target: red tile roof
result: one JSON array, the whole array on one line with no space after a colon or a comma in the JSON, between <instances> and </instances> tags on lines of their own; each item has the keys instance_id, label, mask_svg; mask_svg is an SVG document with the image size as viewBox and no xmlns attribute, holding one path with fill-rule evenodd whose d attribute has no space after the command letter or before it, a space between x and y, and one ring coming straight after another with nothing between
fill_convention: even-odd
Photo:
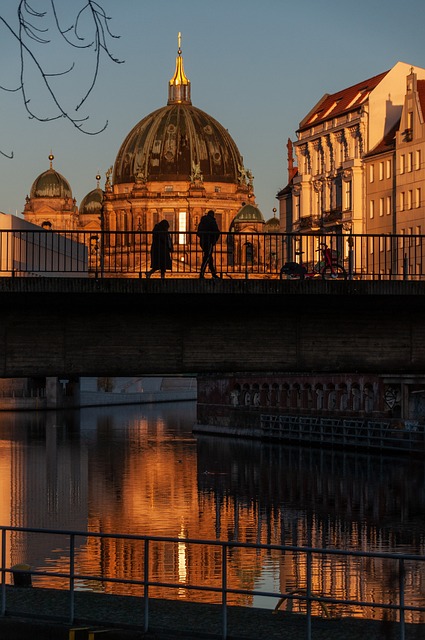
<instances>
[{"instance_id":1,"label":"red tile roof","mask_svg":"<svg viewBox=\"0 0 425 640\"><path fill-rule=\"evenodd\" d=\"M312 125L329 120L346 112L358 109L367 98L369 94L380 82L387 75L388 71L382 73L333 94L325 94L322 98L304 119L300 122L299 131L304 130Z\"/></svg>"}]
</instances>

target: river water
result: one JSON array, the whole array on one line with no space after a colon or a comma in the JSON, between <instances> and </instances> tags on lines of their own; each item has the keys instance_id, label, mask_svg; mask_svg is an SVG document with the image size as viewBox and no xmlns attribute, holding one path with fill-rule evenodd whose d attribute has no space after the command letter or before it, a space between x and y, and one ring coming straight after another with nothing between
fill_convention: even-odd
<instances>
[{"instance_id":1,"label":"river water","mask_svg":"<svg viewBox=\"0 0 425 640\"><path fill-rule=\"evenodd\" d=\"M166 536L210 540L231 540L353 550L425 554L425 460L327 451L192 434L197 412L194 401L136 406L89 408L73 412L0 413L0 524L5 525ZM397 600L394 563L373 559L366 560L325 557L313 565L313 592L362 600ZM305 586L305 557L293 552L254 552L236 549L229 560L229 586L278 592L301 591ZM168 580L192 584L199 578L219 586L220 562L217 549L192 548L189 553L183 542L176 554L165 547L156 551L150 571L159 581ZM89 575L142 576L142 547L122 545L116 542L81 539L76 552L77 568ZM61 536L14 533L8 538L7 553L10 564L27 563L37 570L59 570L67 565L68 548ZM407 588L412 602L423 603L425 594L425 565L406 562ZM82 579L78 588L121 593L138 592L132 588ZM229 602L274 608L276 599L237 595L229 597ZM349 615L379 617L380 613L357 606ZM34 578L42 586L58 586L53 578ZM198 593L190 597L219 602L219 597ZM189 597L183 588L174 597ZM150 594L164 597L159 587ZM294 610L303 605L293 602Z\"/></svg>"}]
</instances>

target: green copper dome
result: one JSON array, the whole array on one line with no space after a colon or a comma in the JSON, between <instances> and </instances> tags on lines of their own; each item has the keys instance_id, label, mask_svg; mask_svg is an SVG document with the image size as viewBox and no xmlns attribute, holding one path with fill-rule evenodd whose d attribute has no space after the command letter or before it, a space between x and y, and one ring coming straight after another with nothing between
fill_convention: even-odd
<instances>
[{"instance_id":1,"label":"green copper dome","mask_svg":"<svg viewBox=\"0 0 425 640\"><path fill-rule=\"evenodd\" d=\"M97 213L100 213L102 205L103 199L103 190L99 188L94 189L87 194L86 195L81 202L79 209L80 215L93 215Z\"/></svg>"},{"instance_id":2,"label":"green copper dome","mask_svg":"<svg viewBox=\"0 0 425 640\"><path fill-rule=\"evenodd\" d=\"M245 204L239 211L234 219L234 222L251 222L264 223L264 219L262 214L260 210L256 207L249 204Z\"/></svg>"},{"instance_id":3,"label":"green copper dome","mask_svg":"<svg viewBox=\"0 0 425 640\"><path fill-rule=\"evenodd\" d=\"M72 198L72 191L68 182L61 174L54 170L52 165L54 157L51 153L49 156L50 164L50 168L46 171L37 177L32 186L30 194L31 198Z\"/></svg>"}]
</instances>

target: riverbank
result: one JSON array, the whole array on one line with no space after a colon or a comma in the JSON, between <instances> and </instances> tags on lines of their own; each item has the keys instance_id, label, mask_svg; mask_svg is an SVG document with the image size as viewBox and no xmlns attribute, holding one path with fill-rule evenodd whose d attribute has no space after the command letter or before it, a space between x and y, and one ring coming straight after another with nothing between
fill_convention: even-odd
<instances>
[{"instance_id":1,"label":"riverbank","mask_svg":"<svg viewBox=\"0 0 425 640\"><path fill-rule=\"evenodd\" d=\"M195 377L173 376L142 376L138 377L103 378L86 377L73 380L53 378L46 379L45 386L37 389L27 389L31 386L29 379L6 379L0 382L0 411L43 411L49 409L73 409L89 407L146 404L161 402L190 401L197 399L197 383Z\"/></svg>"},{"instance_id":2,"label":"riverbank","mask_svg":"<svg viewBox=\"0 0 425 640\"><path fill-rule=\"evenodd\" d=\"M144 633L144 602L142 598L83 592L75 592L75 624L71 626L67 623L68 615L69 596L67 592L49 589L6 587L7 616L0 618L0 637L4 640L26 640L30 637L35 637L39 640L69 640L71 629L86 627L74 635L76 640L88 638L88 629L99 631L93 638L102 636L107 640L170 640L180 638L191 640L216 640L222 637L222 610L220 605L153 599L149 600L149 631ZM235 606L227 607L228 640L303 640L307 638L307 616L280 611L275 615L272 610ZM312 617L312 639L319 640L391 640L401 637L397 623L350 618L324 618ZM425 637L425 624L406 624L405 640L418 640Z\"/></svg>"}]
</instances>

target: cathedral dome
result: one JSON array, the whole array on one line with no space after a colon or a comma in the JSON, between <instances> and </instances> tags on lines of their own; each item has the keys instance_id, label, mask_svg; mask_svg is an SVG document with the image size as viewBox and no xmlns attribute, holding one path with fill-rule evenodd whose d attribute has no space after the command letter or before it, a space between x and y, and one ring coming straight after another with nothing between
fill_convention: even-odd
<instances>
[{"instance_id":1,"label":"cathedral dome","mask_svg":"<svg viewBox=\"0 0 425 640\"><path fill-rule=\"evenodd\" d=\"M280 223L279 219L274 216L265 222L265 232L268 233L272 233L279 232L280 228Z\"/></svg>"},{"instance_id":2,"label":"cathedral dome","mask_svg":"<svg viewBox=\"0 0 425 640\"><path fill-rule=\"evenodd\" d=\"M233 139L222 125L208 114L192 105L190 95L190 83L184 72L180 46L179 46L174 77L170 80L168 104L143 118L129 133L120 148L115 163L113 177L114 184L142 181L190 181L195 176L204 182L220 182L238 184L243 166L243 160Z\"/></svg>"},{"instance_id":3,"label":"cathedral dome","mask_svg":"<svg viewBox=\"0 0 425 640\"><path fill-rule=\"evenodd\" d=\"M50 168L38 176L31 187L30 198L72 198L72 193L71 188L67 180L59 173L53 169L52 164L54 156L50 154L49 158L50 162Z\"/></svg>"},{"instance_id":4,"label":"cathedral dome","mask_svg":"<svg viewBox=\"0 0 425 640\"><path fill-rule=\"evenodd\" d=\"M100 214L102 206L103 200L103 191L98 187L88 193L83 199L80 204L79 211L80 215L93 215Z\"/></svg>"},{"instance_id":5,"label":"cathedral dome","mask_svg":"<svg viewBox=\"0 0 425 640\"><path fill-rule=\"evenodd\" d=\"M255 222L264 224L264 220L263 216L261 212L258 208L254 206L249 204L245 204L239 211L235 217L234 222Z\"/></svg>"}]
</instances>

